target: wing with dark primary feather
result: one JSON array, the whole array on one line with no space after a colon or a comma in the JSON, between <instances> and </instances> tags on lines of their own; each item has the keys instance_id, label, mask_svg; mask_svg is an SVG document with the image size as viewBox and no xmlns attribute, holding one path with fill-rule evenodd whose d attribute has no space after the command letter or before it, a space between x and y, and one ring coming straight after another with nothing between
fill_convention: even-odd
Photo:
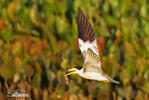
<instances>
[{"instance_id":1,"label":"wing with dark primary feather","mask_svg":"<svg viewBox=\"0 0 149 100\"><path fill-rule=\"evenodd\" d=\"M88 20L81 9L79 7L78 9L77 19L78 27L78 37L79 47L83 56L83 58L85 58L87 50L90 48L97 56L99 56L97 44L96 39L95 33L92 26L89 22Z\"/></svg>"}]
</instances>

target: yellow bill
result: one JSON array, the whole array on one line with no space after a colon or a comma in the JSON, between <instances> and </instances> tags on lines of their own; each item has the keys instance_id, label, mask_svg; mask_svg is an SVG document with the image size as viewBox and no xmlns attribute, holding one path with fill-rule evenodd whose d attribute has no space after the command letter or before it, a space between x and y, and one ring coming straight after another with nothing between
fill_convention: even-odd
<instances>
[{"instance_id":1,"label":"yellow bill","mask_svg":"<svg viewBox=\"0 0 149 100\"><path fill-rule=\"evenodd\" d=\"M76 69L74 68L70 68L72 69L69 69L67 73L64 75L66 76L70 75L76 72Z\"/></svg>"}]
</instances>

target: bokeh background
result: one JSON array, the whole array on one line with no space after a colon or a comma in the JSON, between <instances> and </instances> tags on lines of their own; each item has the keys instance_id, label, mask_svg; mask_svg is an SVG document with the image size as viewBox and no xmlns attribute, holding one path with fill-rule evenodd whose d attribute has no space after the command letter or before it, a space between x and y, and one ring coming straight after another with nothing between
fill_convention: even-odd
<instances>
[{"instance_id":1,"label":"bokeh background","mask_svg":"<svg viewBox=\"0 0 149 100\"><path fill-rule=\"evenodd\" d=\"M7 89L24 89L32 96L21 100L149 100L149 0L0 0L0 100L17 100L20 98L7 98ZM120 86L108 83L86 80L77 75L72 75L70 83L67 85L64 75L64 70L75 66L83 64L82 56L78 47L77 34L77 23L76 19L78 6L83 10L83 11L93 26L97 37L100 55L102 62L102 67L106 74L110 75L113 78L121 82Z\"/></svg>"}]
</instances>

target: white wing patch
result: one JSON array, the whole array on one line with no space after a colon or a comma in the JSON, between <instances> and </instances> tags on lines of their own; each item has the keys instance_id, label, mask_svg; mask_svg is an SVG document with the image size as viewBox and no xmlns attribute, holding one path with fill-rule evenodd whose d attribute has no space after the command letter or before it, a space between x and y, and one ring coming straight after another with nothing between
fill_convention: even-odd
<instances>
[{"instance_id":1,"label":"white wing patch","mask_svg":"<svg viewBox=\"0 0 149 100\"><path fill-rule=\"evenodd\" d=\"M89 40L85 42L83 41L81 40L83 39L78 38L79 46L80 49L82 54L83 54L84 59L85 57L85 55L89 47L96 55L98 55L99 56L97 44L96 39L91 43L90 44Z\"/></svg>"}]
</instances>

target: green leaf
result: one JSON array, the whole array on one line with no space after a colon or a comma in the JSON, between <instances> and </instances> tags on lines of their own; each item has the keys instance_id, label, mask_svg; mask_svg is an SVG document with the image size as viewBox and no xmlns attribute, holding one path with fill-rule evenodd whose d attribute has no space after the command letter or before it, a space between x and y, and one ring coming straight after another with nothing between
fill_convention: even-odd
<instances>
[{"instance_id":1,"label":"green leaf","mask_svg":"<svg viewBox=\"0 0 149 100\"><path fill-rule=\"evenodd\" d=\"M12 30L7 28L8 27L4 27L2 31L2 32L1 36L4 41L6 42L10 42L12 34Z\"/></svg>"}]
</instances>

